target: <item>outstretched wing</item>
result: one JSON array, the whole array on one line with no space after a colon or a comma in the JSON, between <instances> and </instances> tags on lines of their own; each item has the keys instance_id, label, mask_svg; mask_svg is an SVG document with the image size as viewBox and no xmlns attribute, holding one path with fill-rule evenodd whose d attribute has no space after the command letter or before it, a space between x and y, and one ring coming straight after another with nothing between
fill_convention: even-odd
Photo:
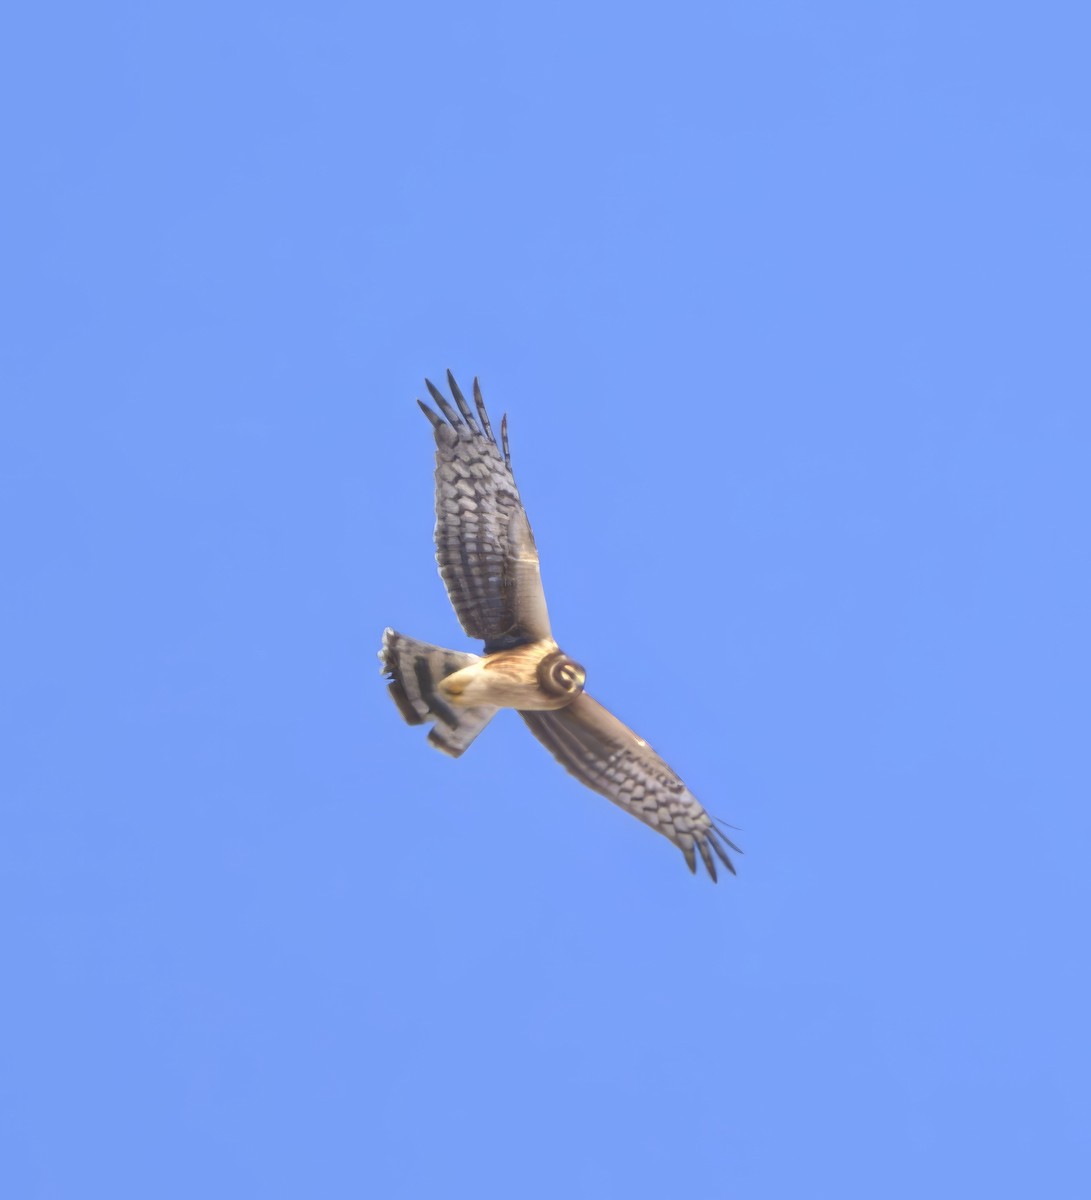
<instances>
[{"instance_id":1,"label":"outstretched wing","mask_svg":"<svg viewBox=\"0 0 1091 1200\"><path fill-rule=\"evenodd\" d=\"M741 852L716 824L671 768L637 735L585 692L566 708L550 711L523 711L519 712L532 732L572 776L654 828L681 849L691 871L695 871L698 851L713 881L717 875L714 853L734 875L735 869L725 847Z\"/></svg>"},{"instance_id":2,"label":"outstretched wing","mask_svg":"<svg viewBox=\"0 0 1091 1200\"><path fill-rule=\"evenodd\" d=\"M505 415L498 446L475 378L474 383L475 417L449 370L447 376L457 411L430 381L425 382L443 417L419 400L420 406L433 425L436 443L436 542L438 567L459 620L467 635L484 640L488 652L550 637L550 628L535 542L511 470Z\"/></svg>"}]
</instances>

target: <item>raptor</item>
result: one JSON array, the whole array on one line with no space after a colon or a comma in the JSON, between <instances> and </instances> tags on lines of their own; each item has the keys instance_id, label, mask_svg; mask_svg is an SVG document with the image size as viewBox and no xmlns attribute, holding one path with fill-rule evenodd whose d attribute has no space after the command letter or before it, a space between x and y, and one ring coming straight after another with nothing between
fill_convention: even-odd
<instances>
[{"instance_id":1,"label":"raptor","mask_svg":"<svg viewBox=\"0 0 1091 1200\"><path fill-rule=\"evenodd\" d=\"M392 698L409 725L432 723L428 741L454 758L462 754L501 707L516 709L532 733L572 775L666 837L681 850L691 871L695 871L698 853L713 881L717 878L716 860L735 873L728 849L740 852L663 759L647 743L585 692L586 670L559 647L552 634L534 539L512 472L505 414L497 441L475 377L472 409L448 370L447 377L454 405L429 381L424 381L439 412L417 400L433 428L437 448L435 478L436 558L452 604L466 634L484 643L482 655L446 649L386 629L380 656Z\"/></svg>"}]
</instances>

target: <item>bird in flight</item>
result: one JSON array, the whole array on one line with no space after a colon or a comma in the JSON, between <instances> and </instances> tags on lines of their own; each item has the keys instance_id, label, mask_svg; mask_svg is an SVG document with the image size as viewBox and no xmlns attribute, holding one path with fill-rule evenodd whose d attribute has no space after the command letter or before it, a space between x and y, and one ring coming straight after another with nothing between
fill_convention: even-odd
<instances>
[{"instance_id":1,"label":"bird in flight","mask_svg":"<svg viewBox=\"0 0 1091 1200\"><path fill-rule=\"evenodd\" d=\"M454 758L462 754L500 708L515 708L533 734L569 773L669 839L681 850L691 871L695 872L698 852L712 880L717 879L716 858L735 874L727 848L740 852L656 751L584 690L586 670L559 647L552 636L535 543L512 472L505 414L497 442L475 377L474 413L448 370L447 378L456 407L429 381L424 381L440 413L417 400L433 428L437 448L435 477L436 557L451 602L467 636L484 641L483 655L441 648L386 629L379 655L392 698L409 725L432 723L428 741Z\"/></svg>"}]
</instances>

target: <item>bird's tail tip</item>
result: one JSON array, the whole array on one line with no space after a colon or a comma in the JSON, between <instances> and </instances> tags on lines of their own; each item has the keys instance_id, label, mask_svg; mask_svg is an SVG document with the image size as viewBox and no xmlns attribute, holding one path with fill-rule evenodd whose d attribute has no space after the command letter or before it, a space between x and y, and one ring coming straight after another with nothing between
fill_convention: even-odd
<instances>
[{"instance_id":1,"label":"bird's tail tip","mask_svg":"<svg viewBox=\"0 0 1091 1200\"><path fill-rule=\"evenodd\" d=\"M453 758L463 753L497 711L494 707L464 707L451 704L443 695L439 686L443 678L479 660L475 655L446 649L405 636L388 627L384 631L382 645L378 655L383 673L388 678L388 690L404 720L411 725L434 723L428 737L431 744Z\"/></svg>"}]
</instances>

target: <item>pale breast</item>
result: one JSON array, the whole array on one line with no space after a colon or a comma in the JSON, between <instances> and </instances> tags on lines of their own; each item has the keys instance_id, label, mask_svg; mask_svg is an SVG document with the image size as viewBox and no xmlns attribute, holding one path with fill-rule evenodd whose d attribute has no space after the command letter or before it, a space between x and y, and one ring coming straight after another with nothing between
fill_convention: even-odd
<instances>
[{"instance_id":1,"label":"pale breast","mask_svg":"<svg viewBox=\"0 0 1091 1200\"><path fill-rule=\"evenodd\" d=\"M582 691L585 674L582 668L560 650L552 639L494 653L446 678L440 686L451 703L464 706L481 706L508 707L523 710L545 710L565 707Z\"/></svg>"}]
</instances>

